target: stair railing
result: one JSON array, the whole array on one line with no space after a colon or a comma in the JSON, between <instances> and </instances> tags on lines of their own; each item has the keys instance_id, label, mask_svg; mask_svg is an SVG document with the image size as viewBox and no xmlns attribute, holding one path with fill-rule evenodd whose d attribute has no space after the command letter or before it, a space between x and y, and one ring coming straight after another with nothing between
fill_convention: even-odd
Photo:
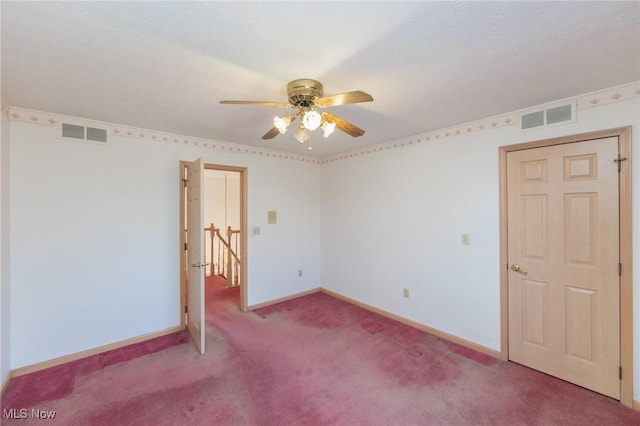
<instances>
[{"instance_id":1,"label":"stair railing","mask_svg":"<svg viewBox=\"0 0 640 426\"><path fill-rule=\"evenodd\" d=\"M237 287L240 283L241 260L238 254L240 247L240 230L234 230L229 226L226 231L226 235L222 235L219 228L216 228L212 222L209 227L203 229L205 234L203 251L209 254L209 264L205 270L205 274L208 278L213 275L219 275L223 277L227 280L227 287ZM185 241L187 232L185 228Z\"/></svg>"},{"instance_id":2,"label":"stair railing","mask_svg":"<svg viewBox=\"0 0 640 426\"><path fill-rule=\"evenodd\" d=\"M212 222L209 228L205 228L205 234L209 233L209 238L204 240L209 242L210 268L209 275L222 275L227 281L227 287L234 287L239 285L240 281L241 260L238 254L239 250L240 230L234 230L230 227L227 228L226 235L222 234L220 229L215 227Z\"/></svg>"}]
</instances>

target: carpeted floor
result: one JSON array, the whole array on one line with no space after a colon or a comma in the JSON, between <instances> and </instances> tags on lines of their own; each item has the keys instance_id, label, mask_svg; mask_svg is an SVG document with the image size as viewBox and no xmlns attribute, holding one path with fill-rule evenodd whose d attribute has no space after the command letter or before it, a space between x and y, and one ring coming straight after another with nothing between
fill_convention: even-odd
<instances>
[{"instance_id":1,"label":"carpeted floor","mask_svg":"<svg viewBox=\"0 0 640 426\"><path fill-rule=\"evenodd\" d=\"M238 289L224 289L221 279L207 279L207 353L201 357L183 332L14 379L2 396L3 424L120 425L537 425L640 425L640 412L625 408L616 401L513 363L501 361L443 340L320 293L314 294L248 313L238 311ZM43 413L55 411L54 420L35 419L33 408ZM26 419L6 419L6 412L11 409L18 417L25 409Z\"/></svg>"}]
</instances>

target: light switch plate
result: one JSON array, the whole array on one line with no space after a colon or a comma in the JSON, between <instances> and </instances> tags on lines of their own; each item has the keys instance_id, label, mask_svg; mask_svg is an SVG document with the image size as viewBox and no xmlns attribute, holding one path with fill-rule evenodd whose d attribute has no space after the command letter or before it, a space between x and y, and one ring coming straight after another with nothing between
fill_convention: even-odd
<instances>
[{"instance_id":1,"label":"light switch plate","mask_svg":"<svg viewBox=\"0 0 640 426\"><path fill-rule=\"evenodd\" d=\"M252 234L255 235L260 235L260 227L253 227Z\"/></svg>"},{"instance_id":2,"label":"light switch plate","mask_svg":"<svg viewBox=\"0 0 640 426\"><path fill-rule=\"evenodd\" d=\"M268 225L269 224L276 224L277 222L277 212L272 210L273 211L268 211L267 218Z\"/></svg>"},{"instance_id":3,"label":"light switch plate","mask_svg":"<svg viewBox=\"0 0 640 426\"><path fill-rule=\"evenodd\" d=\"M470 239L469 234L462 234L461 241L462 245L470 245Z\"/></svg>"}]
</instances>

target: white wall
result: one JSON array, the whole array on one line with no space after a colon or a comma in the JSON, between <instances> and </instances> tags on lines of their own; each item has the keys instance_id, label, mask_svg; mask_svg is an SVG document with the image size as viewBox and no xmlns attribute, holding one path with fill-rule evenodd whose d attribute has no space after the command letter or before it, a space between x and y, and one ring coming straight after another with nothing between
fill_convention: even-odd
<instances>
[{"instance_id":1,"label":"white wall","mask_svg":"<svg viewBox=\"0 0 640 426\"><path fill-rule=\"evenodd\" d=\"M10 245L9 196L10 190L9 185L10 179L9 154L10 122L6 116L0 113L1 118L0 131L1 135L0 152L0 186L1 190L0 209L0 327L0 383L3 383L7 377L11 369L10 346L10 327L11 315L10 292Z\"/></svg>"},{"instance_id":2,"label":"white wall","mask_svg":"<svg viewBox=\"0 0 640 426\"><path fill-rule=\"evenodd\" d=\"M204 155L205 162L248 167L248 226L262 226L262 234L248 239L248 304L255 304L317 287L320 279L319 266L320 250L319 165L315 164L166 143L113 136L109 145L59 139L56 127L14 121L10 130L11 154L11 267L12 281L11 304L11 368L16 368L179 325L179 160L191 160ZM279 224L266 226L266 212L271 209L279 210ZM299 268L306 270L302 278L296 277Z\"/></svg>"},{"instance_id":3,"label":"white wall","mask_svg":"<svg viewBox=\"0 0 640 426\"><path fill-rule=\"evenodd\" d=\"M249 305L289 295L320 286L320 261L321 257L320 234L321 221L320 196L320 166L280 159L275 159L263 163L262 169L249 167L248 177L249 181L249 212L248 216L250 257L248 274L250 283ZM277 224L267 224L267 213L270 209L277 211ZM260 235L252 235L253 227L260 227ZM279 294L271 290L274 286L279 289ZM298 277L299 269L303 270L303 277Z\"/></svg>"},{"instance_id":4,"label":"white wall","mask_svg":"<svg viewBox=\"0 0 640 426\"><path fill-rule=\"evenodd\" d=\"M226 212L226 226L229 226L233 229L240 229L241 212L240 187L240 174L238 173L231 174L227 173L226 192L225 206Z\"/></svg>"},{"instance_id":5,"label":"white wall","mask_svg":"<svg viewBox=\"0 0 640 426\"><path fill-rule=\"evenodd\" d=\"M510 126L444 138L327 163L321 169L322 191L322 286L352 298L495 350L500 350L499 215L499 175L498 146L629 125L633 125L633 178L634 320L634 399L640 400L640 271L638 261L640 250L639 222L640 216L640 150L637 124L640 116L640 100L634 99L595 108L578 110L577 123L524 132ZM470 246L462 246L462 233L470 234ZM410 298L403 298L402 288L409 288Z\"/></svg>"},{"instance_id":6,"label":"white wall","mask_svg":"<svg viewBox=\"0 0 640 426\"><path fill-rule=\"evenodd\" d=\"M208 228L212 222L216 227L224 231L225 236L228 225L235 229L240 229L240 173L207 169L205 171L205 195L204 210L205 224Z\"/></svg>"},{"instance_id":7,"label":"white wall","mask_svg":"<svg viewBox=\"0 0 640 426\"><path fill-rule=\"evenodd\" d=\"M226 214L225 201L225 184L224 175L218 174L211 170L205 170L204 185L204 191L205 195L204 204L204 220L205 226L209 226L212 222L217 228L226 229L226 225L225 218Z\"/></svg>"}]
</instances>

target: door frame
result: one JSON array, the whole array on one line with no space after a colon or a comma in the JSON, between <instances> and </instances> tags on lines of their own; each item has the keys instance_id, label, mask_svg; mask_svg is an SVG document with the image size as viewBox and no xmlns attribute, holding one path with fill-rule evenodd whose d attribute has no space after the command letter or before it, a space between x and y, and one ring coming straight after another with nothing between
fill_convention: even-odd
<instances>
[{"instance_id":1,"label":"door frame","mask_svg":"<svg viewBox=\"0 0 640 426\"><path fill-rule=\"evenodd\" d=\"M239 285L240 289L240 309L243 313L248 311L247 296L247 266L248 262L247 249L247 180L248 168L242 167L205 163L205 170L212 170L236 172L240 173L240 255L242 260L241 264ZM184 249L186 241L184 229L185 217L185 202L184 171L187 161L180 161L179 166L180 169L179 184L179 238L180 243L179 248L180 267L179 276L180 289L179 300L180 328L184 329L185 323L184 307L188 305L185 298L186 282L186 277L184 272L186 269L186 263L184 253Z\"/></svg>"},{"instance_id":2,"label":"door frame","mask_svg":"<svg viewBox=\"0 0 640 426\"><path fill-rule=\"evenodd\" d=\"M500 293L501 327L501 359L509 360L508 287L508 245L507 222L507 153L514 151L558 145L611 137L618 137L621 157L627 159L621 162L621 170L619 175L620 261L622 265L622 273L620 280L620 363L622 370L622 377L620 381L620 401L624 406L633 407L633 284L632 275L633 271L632 242L631 165L631 126L624 127L528 142L499 147L499 189L500 211Z\"/></svg>"}]
</instances>

